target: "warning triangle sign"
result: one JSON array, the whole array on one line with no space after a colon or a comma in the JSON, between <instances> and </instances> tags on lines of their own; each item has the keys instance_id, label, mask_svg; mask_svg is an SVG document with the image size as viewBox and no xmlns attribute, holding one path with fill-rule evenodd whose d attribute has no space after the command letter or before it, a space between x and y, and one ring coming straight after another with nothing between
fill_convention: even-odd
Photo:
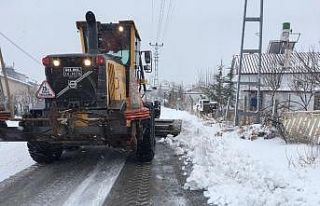
<instances>
[{"instance_id":1,"label":"warning triangle sign","mask_svg":"<svg viewBox=\"0 0 320 206\"><path fill-rule=\"evenodd\" d=\"M43 81L38 90L36 94L37 98L42 99L50 98L54 98L56 97L55 93L47 81L45 81L47 80Z\"/></svg>"}]
</instances>

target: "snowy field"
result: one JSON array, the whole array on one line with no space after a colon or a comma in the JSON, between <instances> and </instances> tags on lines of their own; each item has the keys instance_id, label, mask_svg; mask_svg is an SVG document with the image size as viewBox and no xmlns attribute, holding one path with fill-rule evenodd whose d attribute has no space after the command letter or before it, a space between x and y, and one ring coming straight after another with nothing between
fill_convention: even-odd
<instances>
[{"instance_id":1,"label":"snowy field","mask_svg":"<svg viewBox=\"0 0 320 206\"><path fill-rule=\"evenodd\" d=\"M36 163L31 159L28 152L27 145L25 142L24 142L0 142L0 182L21 171ZM14 121L7 121L8 126L11 127L16 127L18 126L18 122Z\"/></svg>"},{"instance_id":2,"label":"snowy field","mask_svg":"<svg viewBox=\"0 0 320 206\"><path fill-rule=\"evenodd\" d=\"M204 195L209 198L208 203L216 205L248 205L252 206L267 205L291 205L320 205L320 177L319 168L320 166L319 149L304 145L287 145L282 140L277 138L269 140L265 140L262 138L252 141L240 138L240 136L248 134L258 126L245 130L240 133L240 129L235 129L232 131L226 132L219 123L211 125L186 112L162 108L162 118L178 118L183 119L182 133L176 137L169 137L160 141L171 145L185 163L193 166L190 174L184 187L191 190L197 190L201 189L205 190Z\"/></svg>"}]
</instances>

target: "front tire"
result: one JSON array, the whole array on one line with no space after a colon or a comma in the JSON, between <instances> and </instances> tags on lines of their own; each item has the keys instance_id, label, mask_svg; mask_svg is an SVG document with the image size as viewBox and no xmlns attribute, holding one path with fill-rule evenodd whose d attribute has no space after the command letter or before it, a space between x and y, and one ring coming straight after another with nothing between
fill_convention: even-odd
<instances>
[{"instance_id":1,"label":"front tire","mask_svg":"<svg viewBox=\"0 0 320 206\"><path fill-rule=\"evenodd\" d=\"M142 121L142 125L140 131L139 130L140 135L144 135L143 136L142 140L138 141L137 150L137 157L138 161L143 162L150 162L153 160L155 153L155 142L156 144L155 135L155 128L154 115L154 111L152 103L146 103L146 105L145 106L149 108L151 113L151 117L149 119L145 120Z\"/></svg>"},{"instance_id":2,"label":"front tire","mask_svg":"<svg viewBox=\"0 0 320 206\"><path fill-rule=\"evenodd\" d=\"M62 155L63 149L61 145L56 145L45 142L28 142L27 144L29 152L30 155L32 159L38 163L43 164L48 164L60 159L61 155Z\"/></svg>"}]
</instances>

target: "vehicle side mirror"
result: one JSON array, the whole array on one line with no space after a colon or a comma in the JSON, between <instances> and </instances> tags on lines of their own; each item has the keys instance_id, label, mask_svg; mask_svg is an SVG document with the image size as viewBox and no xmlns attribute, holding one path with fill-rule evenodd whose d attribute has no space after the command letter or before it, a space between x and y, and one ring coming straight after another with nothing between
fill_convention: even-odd
<instances>
[{"instance_id":1,"label":"vehicle side mirror","mask_svg":"<svg viewBox=\"0 0 320 206\"><path fill-rule=\"evenodd\" d=\"M152 55L151 51L144 51L144 55L145 63L147 64L151 64L152 59Z\"/></svg>"}]
</instances>

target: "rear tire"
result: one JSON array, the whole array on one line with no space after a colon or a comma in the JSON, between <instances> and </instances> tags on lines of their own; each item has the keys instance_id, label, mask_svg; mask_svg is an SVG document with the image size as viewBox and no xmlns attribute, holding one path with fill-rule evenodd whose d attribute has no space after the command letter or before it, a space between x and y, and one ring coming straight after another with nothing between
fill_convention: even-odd
<instances>
[{"instance_id":1,"label":"rear tire","mask_svg":"<svg viewBox=\"0 0 320 206\"><path fill-rule=\"evenodd\" d=\"M27 144L29 152L30 155L32 159L38 163L43 164L48 164L60 159L61 155L62 155L63 149L61 145L56 145L45 142L28 142Z\"/></svg>"},{"instance_id":2,"label":"rear tire","mask_svg":"<svg viewBox=\"0 0 320 206\"><path fill-rule=\"evenodd\" d=\"M138 135L143 135L142 141L138 141L137 150L137 157L138 161L143 162L150 162L153 160L155 153L155 142L156 144L155 135L155 128L154 115L154 111L152 103L146 103L146 105L145 106L149 108L151 113L151 115L150 119L144 120L142 122L141 129L139 133L141 133Z\"/></svg>"}]
</instances>

